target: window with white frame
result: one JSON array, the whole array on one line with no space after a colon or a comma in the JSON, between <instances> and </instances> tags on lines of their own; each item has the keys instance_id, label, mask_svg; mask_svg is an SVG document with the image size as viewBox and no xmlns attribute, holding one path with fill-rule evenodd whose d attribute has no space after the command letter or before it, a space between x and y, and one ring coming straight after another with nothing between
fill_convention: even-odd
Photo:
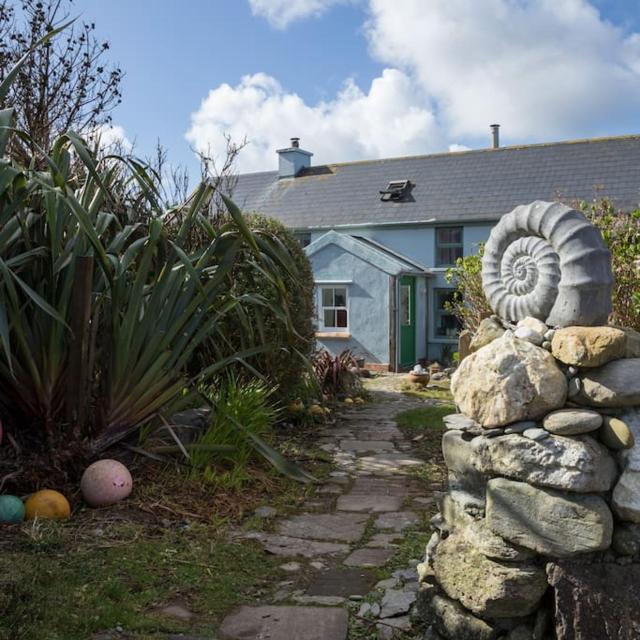
<instances>
[{"instance_id":1,"label":"window with white frame","mask_svg":"<svg viewBox=\"0 0 640 640\"><path fill-rule=\"evenodd\" d=\"M456 264L457 259L463 257L463 227L436 227L436 266L440 267L445 266L452 266Z\"/></svg>"},{"instance_id":2,"label":"window with white frame","mask_svg":"<svg viewBox=\"0 0 640 640\"><path fill-rule=\"evenodd\" d=\"M348 329L348 315L347 288L344 286L320 286L320 323L322 329L332 331L342 331Z\"/></svg>"},{"instance_id":3,"label":"window with white frame","mask_svg":"<svg viewBox=\"0 0 640 640\"><path fill-rule=\"evenodd\" d=\"M452 312L450 306L455 300L455 289L434 289L434 334L436 338L452 340L456 339L461 328L460 322Z\"/></svg>"}]
</instances>

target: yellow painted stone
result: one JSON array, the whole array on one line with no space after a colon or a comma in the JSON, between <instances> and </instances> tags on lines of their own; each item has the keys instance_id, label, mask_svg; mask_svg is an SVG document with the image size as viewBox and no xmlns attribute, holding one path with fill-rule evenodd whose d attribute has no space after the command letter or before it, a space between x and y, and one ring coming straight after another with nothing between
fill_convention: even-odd
<instances>
[{"instance_id":1,"label":"yellow painted stone","mask_svg":"<svg viewBox=\"0 0 640 640\"><path fill-rule=\"evenodd\" d=\"M65 496L56 491L44 489L32 494L27 500L25 504L25 516L28 521L36 518L43 519L66 519L70 517L70 506Z\"/></svg>"},{"instance_id":2,"label":"yellow painted stone","mask_svg":"<svg viewBox=\"0 0 640 640\"><path fill-rule=\"evenodd\" d=\"M288 409L289 413L299 413L303 411L304 409L304 405L302 401L298 399L298 400L295 401L289 404Z\"/></svg>"},{"instance_id":3,"label":"yellow painted stone","mask_svg":"<svg viewBox=\"0 0 640 640\"><path fill-rule=\"evenodd\" d=\"M626 423L618 418L610 417L604 417L603 426L599 429L599 434L601 442L611 449L617 450L628 449L634 446L635 440L632 432Z\"/></svg>"}]
</instances>

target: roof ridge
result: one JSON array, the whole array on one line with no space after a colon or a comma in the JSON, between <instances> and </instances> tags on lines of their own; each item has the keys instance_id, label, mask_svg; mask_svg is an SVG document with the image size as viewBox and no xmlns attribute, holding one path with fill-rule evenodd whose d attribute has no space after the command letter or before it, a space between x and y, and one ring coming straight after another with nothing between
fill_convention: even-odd
<instances>
[{"instance_id":1,"label":"roof ridge","mask_svg":"<svg viewBox=\"0 0 640 640\"><path fill-rule=\"evenodd\" d=\"M309 166L310 173L322 167L328 168L401 161L453 156L490 153L497 153L535 148L601 143L613 141L640 140L640 133L638 134L627 134L615 136L605 136L589 138L580 138L550 142L531 143L503 146L496 148L491 147L458 151L447 151L425 154L398 156L327 163ZM275 169L268 171L258 171L237 174L243 176L278 175L278 171ZM304 169L299 177L305 177Z\"/></svg>"},{"instance_id":2,"label":"roof ridge","mask_svg":"<svg viewBox=\"0 0 640 640\"><path fill-rule=\"evenodd\" d=\"M362 164L369 164L393 161L420 159L455 155L456 156L471 154L490 153L495 153L532 148L594 143L599 143L611 141L634 140L640 140L640 134L626 134L617 136L606 136L591 138L581 138L550 142L519 144L515 145L503 146L496 148L491 147L476 149L470 149L459 151L446 151L427 154L399 156L364 160L358 160L332 163L328 163L321 165L313 165L310 169L321 167L331 167Z\"/></svg>"}]
</instances>

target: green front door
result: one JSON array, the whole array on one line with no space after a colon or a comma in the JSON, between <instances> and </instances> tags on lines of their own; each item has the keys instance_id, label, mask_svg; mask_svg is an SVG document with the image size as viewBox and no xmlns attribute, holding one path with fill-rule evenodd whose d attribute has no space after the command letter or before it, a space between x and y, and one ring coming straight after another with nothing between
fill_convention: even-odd
<instances>
[{"instance_id":1,"label":"green front door","mask_svg":"<svg viewBox=\"0 0 640 640\"><path fill-rule=\"evenodd\" d=\"M409 276L403 276L400 281L399 305L398 306L399 313L400 339L400 363L401 367L412 367L415 363L416 353L416 334L415 330L416 318L415 310L416 288L416 281L415 277Z\"/></svg>"}]
</instances>

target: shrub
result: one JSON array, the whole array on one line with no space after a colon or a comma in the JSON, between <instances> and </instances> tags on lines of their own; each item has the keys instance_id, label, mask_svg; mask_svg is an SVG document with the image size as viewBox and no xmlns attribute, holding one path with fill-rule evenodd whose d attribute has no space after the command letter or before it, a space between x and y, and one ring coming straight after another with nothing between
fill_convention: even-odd
<instances>
[{"instance_id":1,"label":"shrub","mask_svg":"<svg viewBox=\"0 0 640 640\"><path fill-rule=\"evenodd\" d=\"M248 433L267 441L272 427L276 421L279 413L270 403L274 390L262 381L255 379L242 383L235 377L231 376L217 385L203 387L201 391L213 408L208 428L199 437L190 449L190 464L193 474L210 481L219 477L222 468L235 470L244 468L253 456L257 453ZM240 423L245 429L237 428Z\"/></svg>"},{"instance_id":2,"label":"shrub","mask_svg":"<svg viewBox=\"0 0 640 640\"><path fill-rule=\"evenodd\" d=\"M268 299L255 289L243 296L234 296L232 269L236 256L242 254L250 268L282 291L281 275L290 262L280 243L266 233L258 237L249 230L238 209L228 199L229 220L214 229L203 215L213 191L210 185L202 182L179 209L181 223L174 226L175 211L159 207L156 186L144 167L133 159L109 158L98 161L82 138L70 132L56 139L46 159L46 172L2 158L10 139L13 109L0 110L0 366L0 411L5 429L4 467L12 450L18 473L11 474L12 481L36 486L43 477L51 484L64 482L86 459L139 429L142 425L187 403L197 380L220 372L231 363L244 362L269 347L253 343L249 348L229 348L223 328L233 325L240 334L253 330L248 320L260 324L263 310L287 325L289 314L282 297ZM140 202L130 204L144 209L148 222L127 223L113 208L128 183L139 185ZM221 344L200 369L188 371L187 365L204 341ZM193 228L198 227L209 241L193 251L187 241ZM0 85L0 102L5 97L15 70Z\"/></svg>"},{"instance_id":3,"label":"shrub","mask_svg":"<svg viewBox=\"0 0 640 640\"><path fill-rule=\"evenodd\" d=\"M251 365L276 388L276 395L284 402L293 397L307 393L302 382L308 378L311 369L310 358L315 344L313 320L314 312L314 282L312 268L304 251L292 233L279 221L256 214L244 215L247 226L259 241L264 239L279 245L282 254L289 260L288 269L280 269L281 279L277 282L267 273L258 272L247 258L247 250L242 250L236 255L231 273L232 283L231 293L239 300L258 291L264 299L272 305L271 309L253 307L246 310L246 324L240 327L230 316L223 324L228 346L233 350L259 345L269 345L268 351L258 355L251 360ZM198 357L203 363L209 359L210 341L199 352ZM288 314L285 323L279 315L284 310Z\"/></svg>"},{"instance_id":4,"label":"shrub","mask_svg":"<svg viewBox=\"0 0 640 640\"><path fill-rule=\"evenodd\" d=\"M613 308L609 321L613 324L640 330L640 209L630 212L616 211L612 203L605 198L587 203L581 203L580 208L590 221L600 229L603 237L612 254L612 269L615 281L612 300Z\"/></svg>"},{"instance_id":5,"label":"shrub","mask_svg":"<svg viewBox=\"0 0 640 640\"><path fill-rule=\"evenodd\" d=\"M447 282L455 284L456 288L452 302L445 305L458 319L464 329L475 332L482 319L490 315L492 311L485 297L482 285L481 275L482 267L481 263L484 248L481 244L478 254L466 256L457 259L456 265L448 270L445 277Z\"/></svg>"},{"instance_id":6,"label":"shrub","mask_svg":"<svg viewBox=\"0 0 640 640\"><path fill-rule=\"evenodd\" d=\"M313 368L323 394L332 398L343 396L357 395L362 393L363 388L361 378L351 370L357 367L357 362L351 350L345 350L336 356L332 356L327 350L320 350L313 355Z\"/></svg>"}]
</instances>

